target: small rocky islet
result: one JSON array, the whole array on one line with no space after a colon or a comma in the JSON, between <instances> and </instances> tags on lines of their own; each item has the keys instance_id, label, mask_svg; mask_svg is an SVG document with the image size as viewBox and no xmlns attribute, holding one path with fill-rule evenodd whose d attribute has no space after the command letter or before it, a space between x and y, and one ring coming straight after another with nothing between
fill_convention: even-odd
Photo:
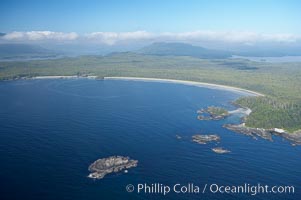
<instances>
[{"instance_id":1,"label":"small rocky islet","mask_svg":"<svg viewBox=\"0 0 301 200\"><path fill-rule=\"evenodd\" d=\"M204 108L197 111L198 116L196 117L200 120L219 120L223 119L232 114L231 112L230 112L226 109L220 107L210 106L205 109ZM215 134L208 134L204 135L198 134L192 136L192 141L197 143L200 144L205 144L213 142L219 143L221 139L220 136L219 136ZM230 153L231 151L224 149L221 147L216 147L211 149L214 152L220 154Z\"/></svg>"},{"instance_id":2,"label":"small rocky islet","mask_svg":"<svg viewBox=\"0 0 301 200\"><path fill-rule=\"evenodd\" d=\"M221 154L229 153L232 152L228 150L221 147L215 147L217 148L212 148L212 151L216 153Z\"/></svg>"},{"instance_id":3,"label":"small rocky islet","mask_svg":"<svg viewBox=\"0 0 301 200\"><path fill-rule=\"evenodd\" d=\"M197 111L198 117L196 117L200 120L219 120L223 119L231 114L225 109L220 107L210 106L209 107L205 109L201 109Z\"/></svg>"},{"instance_id":4,"label":"small rocky islet","mask_svg":"<svg viewBox=\"0 0 301 200\"><path fill-rule=\"evenodd\" d=\"M192 141L202 145L205 144L210 143L212 142L219 143L221 139L219 138L221 137L215 134L211 134L207 135L196 134L198 135L193 135L192 137ZM216 148L212 148L211 150L216 153L221 154L230 153L230 151L222 148L220 147L214 147Z\"/></svg>"},{"instance_id":5,"label":"small rocky islet","mask_svg":"<svg viewBox=\"0 0 301 200\"><path fill-rule=\"evenodd\" d=\"M192 138L193 141L199 144L206 144L210 142L218 142L220 141L220 137L219 136L215 134L205 135L197 134L199 135L193 135Z\"/></svg>"},{"instance_id":6,"label":"small rocky islet","mask_svg":"<svg viewBox=\"0 0 301 200\"><path fill-rule=\"evenodd\" d=\"M130 157L118 156L109 156L111 157L99 159L95 161L90 165L88 169L91 173L87 176L90 178L95 179L100 179L104 178L105 175L112 173L116 173L121 171L126 168L125 172L127 172L127 169L131 168L136 167L138 163L138 160L134 160L129 158Z\"/></svg>"}]
</instances>

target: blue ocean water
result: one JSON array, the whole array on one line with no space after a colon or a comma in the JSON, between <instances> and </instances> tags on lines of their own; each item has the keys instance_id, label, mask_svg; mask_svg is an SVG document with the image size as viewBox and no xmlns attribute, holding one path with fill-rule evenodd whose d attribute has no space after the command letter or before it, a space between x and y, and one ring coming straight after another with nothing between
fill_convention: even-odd
<instances>
[{"instance_id":1,"label":"blue ocean water","mask_svg":"<svg viewBox=\"0 0 301 200\"><path fill-rule=\"evenodd\" d=\"M128 199L300 199L301 167L301 146L294 147L279 137L272 142L261 139L256 140L227 130L221 126L225 123L239 123L239 118L235 116L219 121L198 121L196 110L212 105L235 109L230 103L241 95L232 92L168 83L110 80L100 81L83 79L63 80L24 80L1 82L0 87L0 199L44 199L48 200L59 199L86 200ZM213 194L208 191L197 194L182 194L170 193L166 195L158 194L128 193L125 188L129 184L136 186L140 183L146 183L150 185L156 183L172 186L177 183L184 185L192 183L201 187L206 184L231 185L253 184L284 185L295 186L295 194ZM129 170L127 174L120 173L109 175L100 181L87 178L89 165L98 158L108 157L112 155L128 156L139 161L138 166ZM218 145L214 144L201 145L191 142L191 135L207 133L219 134L222 140ZM215 154L210 148L220 146L232 151L228 154ZM180 135L182 139L177 139L175 135Z\"/></svg>"}]
</instances>

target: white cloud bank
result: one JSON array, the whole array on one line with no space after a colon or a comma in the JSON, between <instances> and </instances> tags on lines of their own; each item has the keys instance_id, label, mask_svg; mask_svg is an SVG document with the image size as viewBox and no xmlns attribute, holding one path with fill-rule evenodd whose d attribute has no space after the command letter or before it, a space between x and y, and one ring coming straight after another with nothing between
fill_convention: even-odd
<instances>
[{"instance_id":1,"label":"white cloud bank","mask_svg":"<svg viewBox=\"0 0 301 200\"><path fill-rule=\"evenodd\" d=\"M112 45L118 42L129 41L135 41L152 40L156 38L156 35L153 34L145 31L136 31L134 32L122 32L118 33L114 32L95 32L87 34L86 33L84 37L85 37L90 40L95 41L97 41L105 44Z\"/></svg>"},{"instance_id":2,"label":"white cloud bank","mask_svg":"<svg viewBox=\"0 0 301 200\"><path fill-rule=\"evenodd\" d=\"M78 38L78 34L73 32L69 33L58 32L46 31L31 31L29 32L12 32L7 34L3 36L3 39L8 40L29 41L27 40L32 41L51 40L57 40L61 41L68 40L74 40Z\"/></svg>"},{"instance_id":3,"label":"white cloud bank","mask_svg":"<svg viewBox=\"0 0 301 200\"><path fill-rule=\"evenodd\" d=\"M153 33L145 31L121 32L96 32L88 33L81 35L74 32L66 33L61 32L43 31L31 31L29 32L14 32L8 33L2 37L3 40L10 41L76 41L80 41L100 43L108 45L112 45L120 43L142 42L157 41L168 41L191 42L217 42L236 43L249 44L265 42L270 42L293 43L301 41L301 36L292 34L268 34L252 32L246 32L232 31L228 32L206 31L181 32L179 33L164 32L162 33Z\"/></svg>"},{"instance_id":4,"label":"white cloud bank","mask_svg":"<svg viewBox=\"0 0 301 200\"><path fill-rule=\"evenodd\" d=\"M301 37L296 35L290 34L265 34L253 32L226 32L204 31L194 31L194 32L172 33L163 33L162 36L164 36L168 38L172 38L180 40L204 41L217 41L234 43L263 42L295 42L301 39Z\"/></svg>"}]
</instances>

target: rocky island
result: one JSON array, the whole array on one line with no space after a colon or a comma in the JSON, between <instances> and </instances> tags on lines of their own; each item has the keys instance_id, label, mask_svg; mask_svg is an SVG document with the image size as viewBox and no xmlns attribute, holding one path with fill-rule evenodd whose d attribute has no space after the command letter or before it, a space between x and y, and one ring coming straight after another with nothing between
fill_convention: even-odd
<instances>
[{"instance_id":1,"label":"rocky island","mask_svg":"<svg viewBox=\"0 0 301 200\"><path fill-rule=\"evenodd\" d=\"M212 148L212 152L213 151L216 153L221 154L230 153L231 151L224 149L221 147L215 147L217 148Z\"/></svg>"},{"instance_id":2,"label":"rocky island","mask_svg":"<svg viewBox=\"0 0 301 200\"><path fill-rule=\"evenodd\" d=\"M192 136L193 141L199 144L207 144L209 142L218 142L220 141L220 137L218 135L212 134L210 135L196 135Z\"/></svg>"},{"instance_id":3,"label":"rocky island","mask_svg":"<svg viewBox=\"0 0 301 200\"><path fill-rule=\"evenodd\" d=\"M133 160L128 157L118 156L111 156L111 157L99 159L94 162L90 165L88 169L91 173L87 176L90 178L97 179L101 179L106 175L115 172L115 173L118 172L122 171L124 169L128 169L137 166L138 162L137 160Z\"/></svg>"},{"instance_id":4,"label":"rocky island","mask_svg":"<svg viewBox=\"0 0 301 200\"><path fill-rule=\"evenodd\" d=\"M229 113L226 109L218 107L211 106L206 109L201 109L197 111L198 115L198 119L201 120L219 120L223 119L229 115Z\"/></svg>"}]
</instances>

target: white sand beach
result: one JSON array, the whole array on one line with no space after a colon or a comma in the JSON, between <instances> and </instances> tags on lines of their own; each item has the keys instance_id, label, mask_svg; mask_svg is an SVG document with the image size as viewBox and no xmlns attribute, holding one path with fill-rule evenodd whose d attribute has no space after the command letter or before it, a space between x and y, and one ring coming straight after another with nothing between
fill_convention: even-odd
<instances>
[{"instance_id":1,"label":"white sand beach","mask_svg":"<svg viewBox=\"0 0 301 200\"><path fill-rule=\"evenodd\" d=\"M189 85L199 87L204 87L214 89L225 90L238 93L245 95L252 96L264 96L264 94L257 92L249 90L236 87L229 86L216 84L202 82L190 81L179 80L171 79L148 78L132 77L104 77L104 80L120 80L137 81L158 82L174 83L179 84ZM30 78L32 79L75 79L80 78L95 79L99 76L79 76L73 75L71 76L38 76Z\"/></svg>"},{"instance_id":2,"label":"white sand beach","mask_svg":"<svg viewBox=\"0 0 301 200\"><path fill-rule=\"evenodd\" d=\"M95 79L98 77L96 76L79 76L73 75L71 76L38 76L30 78L32 79L69 79L84 78L91 79Z\"/></svg>"},{"instance_id":3,"label":"white sand beach","mask_svg":"<svg viewBox=\"0 0 301 200\"><path fill-rule=\"evenodd\" d=\"M104 80L121 80L138 81L157 82L163 82L180 84L189 85L199 87L204 87L214 89L225 90L238 93L245 95L252 96L263 96L265 95L254 91L244 89L236 87L222 85L216 84L207 83L203 82L187 81L182 80L168 79L151 78L147 78L129 77L104 77Z\"/></svg>"}]
</instances>

